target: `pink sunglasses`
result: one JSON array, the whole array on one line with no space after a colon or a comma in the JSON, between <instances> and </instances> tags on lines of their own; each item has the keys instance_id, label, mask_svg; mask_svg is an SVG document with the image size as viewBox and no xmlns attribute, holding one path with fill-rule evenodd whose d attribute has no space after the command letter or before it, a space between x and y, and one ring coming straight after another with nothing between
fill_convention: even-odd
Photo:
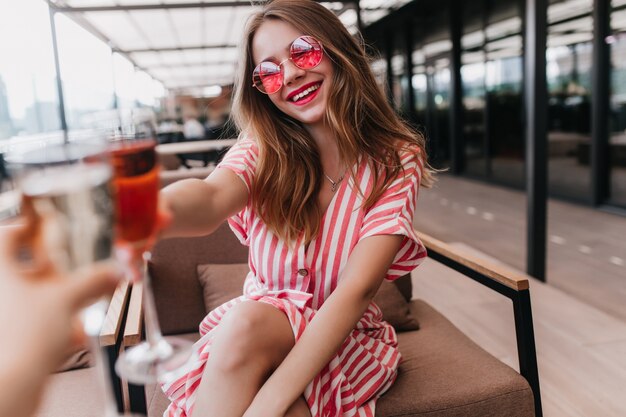
<instances>
[{"instance_id":1,"label":"pink sunglasses","mask_svg":"<svg viewBox=\"0 0 626 417\"><path fill-rule=\"evenodd\" d=\"M318 66L322 60L324 51L321 43L316 39L310 36L301 36L294 40L290 47L290 56L286 59L278 64L268 61L264 61L257 65L253 72L253 86L257 88L261 93L267 94L271 94L275 93L281 89L284 83L284 75L283 64L290 59L296 67L305 70L309 70Z\"/></svg>"}]
</instances>

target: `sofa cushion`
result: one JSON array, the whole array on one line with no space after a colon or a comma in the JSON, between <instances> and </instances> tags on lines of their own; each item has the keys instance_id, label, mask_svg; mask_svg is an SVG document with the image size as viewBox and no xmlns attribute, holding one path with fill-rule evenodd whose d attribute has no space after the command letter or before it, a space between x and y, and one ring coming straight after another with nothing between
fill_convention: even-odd
<instances>
[{"instance_id":1,"label":"sofa cushion","mask_svg":"<svg viewBox=\"0 0 626 417\"><path fill-rule=\"evenodd\" d=\"M64 372L76 369L86 368L92 365L92 356L88 346L83 345L79 346L66 357L62 364L58 367L56 372Z\"/></svg>"},{"instance_id":2,"label":"sofa cushion","mask_svg":"<svg viewBox=\"0 0 626 417\"><path fill-rule=\"evenodd\" d=\"M397 379L390 389L377 402L375 417L503 417L534 417L533 394L526 380L515 371L485 351L473 342L444 317L422 300L411 301L410 309L420 322L420 330L399 334L399 348L403 358ZM148 406L148 417L161 417L169 402L160 389L154 386L147 386L146 391ZM198 333L184 335L191 340L197 340Z\"/></svg>"},{"instance_id":3,"label":"sofa cushion","mask_svg":"<svg viewBox=\"0 0 626 417\"><path fill-rule=\"evenodd\" d=\"M198 278L202 287L206 311L208 312L218 307L222 304L241 295L245 278L249 271L248 264L209 264L205 265L198 265ZM392 283L385 280L382 284L374 300L383 312L383 319L389 323L398 331L418 330L419 325L416 319L411 315L408 304L397 287Z\"/></svg>"},{"instance_id":4,"label":"sofa cushion","mask_svg":"<svg viewBox=\"0 0 626 417\"><path fill-rule=\"evenodd\" d=\"M176 238L160 241L153 249L149 269L151 275L156 305L163 334L178 334L198 331L198 326L206 314L202 294L202 289L197 277L197 265L211 263L244 263L247 259L247 247L242 246L225 222L212 234L207 236L191 238Z\"/></svg>"},{"instance_id":5,"label":"sofa cushion","mask_svg":"<svg viewBox=\"0 0 626 417\"><path fill-rule=\"evenodd\" d=\"M207 313L213 310L228 301L243 294L243 284L246 276L250 270L247 264L241 263L239 264L214 264L198 265L197 269L198 279L203 289L204 304Z\"/></svg>"},{"instance_id":6,"label":"sofa cushion","mask_svg":"<svg viewBox=\"0 0 626 417\"><path fill-rule=\"evenodd\" d=\"M396 285L390 281L384 280L374 298L374 302L378 305L383 313L383 319L392 325L399 332L411 331L419 329L419 324L417 319L410 311L409 305Z\"/></svg>"},{"instance_id":7,"label":"sofa cushion","mask_svg":"<svg viewBox=\"0 0 626 417\"><path fill-rule=\"evenodd\" d=\"M422 300L416 300L411 303L411 309L420 322L420 331L399 334L399 348L403 358L397 379L393 386L377 403L376 417L410 417L414 416L445 417L479 416L484 417L534 417L533 394L526 380L514 370L491 355L473 342L443 316Z\"/></svg>"},{"instance_id":8,"label":"sofa cushion","mask_svg":"<svg viewBox=\"0 0 626 417\"><path fill-rule=\"evenodd\" d=\"M46 386L42 400L35 417L76 417L101 416L104 405L102 398L102 390L99 383L98 376L98 369L91 367L84 369L80 369L69 372L58 373L51 376Z\"/></svg>"}]
</instances>

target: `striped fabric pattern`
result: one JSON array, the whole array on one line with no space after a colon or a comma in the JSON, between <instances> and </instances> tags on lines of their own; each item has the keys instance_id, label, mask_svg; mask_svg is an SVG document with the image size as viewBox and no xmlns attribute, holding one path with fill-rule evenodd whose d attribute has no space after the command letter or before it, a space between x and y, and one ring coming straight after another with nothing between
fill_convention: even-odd
<instances>
[{"instance_id":1,"label":"striped fabric pattern","mask_svg":"<svg viewBox=\"0 0 626 417\"><path fill-rule=\"evenodd\" d=\"M364 159L355 165L356 176L341 183L322 219L320 232L307 248L301 240L290 246L276 237L263 223L250 204L229 220L229 224L241 243L250 247L249 256L250 271L244 283L243 295L222 305L209 313L200 325L201 337L195 346L197 358L182 369L172 382L162 387L171 402L164 417L188 417L193 409L195 394L210 351L213 331L230 308L240 302L247 300L255 300L269 304L284 312L290 323L297 341L324 302L337 286L350 254L359 241L370 236L388 234L404 236L403 243L387 273L386 279L393 280L406 274L419 265L426 256L426 251L412 228L422 168L418 152L407 151L400 155L405 172L396 179L373 207L367 210L362 208L363 198L355 186L356 182L365 195L372 191L373 183L372 171ZM397 368L401 358L397 348L397 340L394 328L382 320L382 313L376 304L372 302L338 352L307 387L304 393L313 417L374 417L376 399L391 386L397 375ZM259 149L252 139L244 139L239 141L227 154L218 167L233 170L251 190Z\"/></svg>"}]
</instances>

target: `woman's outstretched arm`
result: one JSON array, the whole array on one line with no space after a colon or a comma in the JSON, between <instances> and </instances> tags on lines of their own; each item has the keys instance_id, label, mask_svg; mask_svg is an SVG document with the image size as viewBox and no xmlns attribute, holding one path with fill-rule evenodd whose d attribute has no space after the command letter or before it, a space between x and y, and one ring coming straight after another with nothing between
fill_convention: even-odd
<instances>
[{"instance_id":1,"label":"woman's outstretched arm","mask_svg":"<svg viewBox=\"0 0 626 417\"><path fill-rule=\"evenodd\" d=\"M334 356L361 318L382 282L400 247L404 237L399 235L378 235L366 238L357 244L343 272L340 284L324 303L289 354L263 386L246 412L243 417L283 417L288 408L302 395L307 385Z\"/></svg>"},{"instance_id":2,"label":"woman's outstretched arm","mask_svg":"<svg viewBox=\"0 0 626 417\"><path fill-rule=\"evenodd\" d=\"M248 199L248 190L244 182L233 172L229 169L216 169L205 180L195 179L188 179L176 182L164 188L160 193L161 203L171 215L171 221L161 233L160 238L200 236L211 233L227 218L235 214L244 208Z\"/></svg>"}]
</instances>

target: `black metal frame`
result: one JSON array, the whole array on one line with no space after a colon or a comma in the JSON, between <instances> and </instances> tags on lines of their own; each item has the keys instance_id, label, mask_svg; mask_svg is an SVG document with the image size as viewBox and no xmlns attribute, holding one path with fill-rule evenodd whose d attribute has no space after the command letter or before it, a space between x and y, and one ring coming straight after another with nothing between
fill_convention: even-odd
<instances>
[{"instance_id":1,"label":"black metal frame","mask_svg":"<svg viewBox=\"0 0 626 417\"><path fill-rule=\"evenodd\" d=\"M525 112L527 124L526 137L526 180L527 202L527 272L542 281L546 281L547 209L548 174L547 163L547 91L546 68L547 21L547 0L526 0L524 49L525 71Z\"/></svg>"},{"instance_id":2,"label":"black metal frame","mask_svg":"<svg viewBox=\"0 0 626 417\"><path fill-rule=\"evenodd\" d=\"M407 98L405 103L403 103L405 116L411 124L416 124L415 105L415 92L412 85L413 71L412 47L413 43L413 25L408 21L406 21L404 29L404 42L405 66L405 75L408 81L407 84L406 98Z\"/></svg>"},{"instance_id":3,"label":"black metal frame","mask_svg":"<svg viewBox=\"0 0 626 417\"><path fill-rule=\"evenodd\" d=\"M483 274L460 263L440 253L436 249L428 247L428 256L434 260L509 298L513 304L515 326L520 373L528 382L534 395L535 417L543 417L536 351L529 289L515 290L490 278Z\"/></svg>"},{"instance_id":4,"label":"black metal frame","mask_svg":"<svg viewBox=\"0 0 626 417\"><path fill-rule=\"evenodd\" d=\"M124 411L123 395L122 390L122 382L115 370L115 364L119 355L119 348L122 336L121 331L118 340L115 344L103 348L105 352L106 360L106 365L108 373L108 379L111 385L117 406L118 410L120 413Z\"/></svg>"},{"instance_id":5,"label":"black metal frame","mask_svg":"<svg viewBox=\"0 0 626 417\"><path fill-rule=\"evenodd\" d=\"M594 23L593 36L592 91L592 135L591 158L592 204L597 206L603 203L609 198L610 188L609 139L609 122L608 117L610 109L610 48L604 39L611 34L610 21L610 0L593 0L593 19Z\"/></svg>"},{"instance_id":6,"label":"black metal frame","mask_svg":"<svg viewBox=\"0 0 626 417\"><path fill-rule=\"evenodd\" d=\"M452 43L450 70L451 71L450 84L450 106L449 115L450 133L449 142L451 172L455 175L460 175L465 171L464 167L465 163L464 152L465 146L463 132L463 97L461 67L461 55L462 17L463 2L456 0L450 0L449 7L449 13L450 39Z\"/></svg>"},{"instance_id":7,"label":"black metal frame","mask_svg":"<svg viewBox=\"0 0 626 417\"><path fill-rule=\"evenodd\" d=\"M389 31L386 33L384 46L385 48L385 56L387 72L386 74L387 90L387 97L390 104L395 109L394 99L393 86L393 74L392 61L393 51L394 35L393 31Z\"/></svg>"},{"instance_id":8,"label":"black metal frame","mask_svg":"<svg viewBox=\"0 0 626 417\"><path fill-rule=\"evenodd\" d=\"M362 20L362 16L360 0L355 0L354 3L357 19L357 27L360 33L361 32L362 32L364 27L363 24Z\"/></svg>"},{"instance_id":9,"label":"black metal frame","mask_svg":"<svg viewBox=\"0 0 626 417\"><path fill-rule=\"evenodd\" d=\"M135 413L144 414L147 416L147 402L145 392L145 386L128 383L129 398L130 408L131 412Z\"/></svg>"}]
</instances>

